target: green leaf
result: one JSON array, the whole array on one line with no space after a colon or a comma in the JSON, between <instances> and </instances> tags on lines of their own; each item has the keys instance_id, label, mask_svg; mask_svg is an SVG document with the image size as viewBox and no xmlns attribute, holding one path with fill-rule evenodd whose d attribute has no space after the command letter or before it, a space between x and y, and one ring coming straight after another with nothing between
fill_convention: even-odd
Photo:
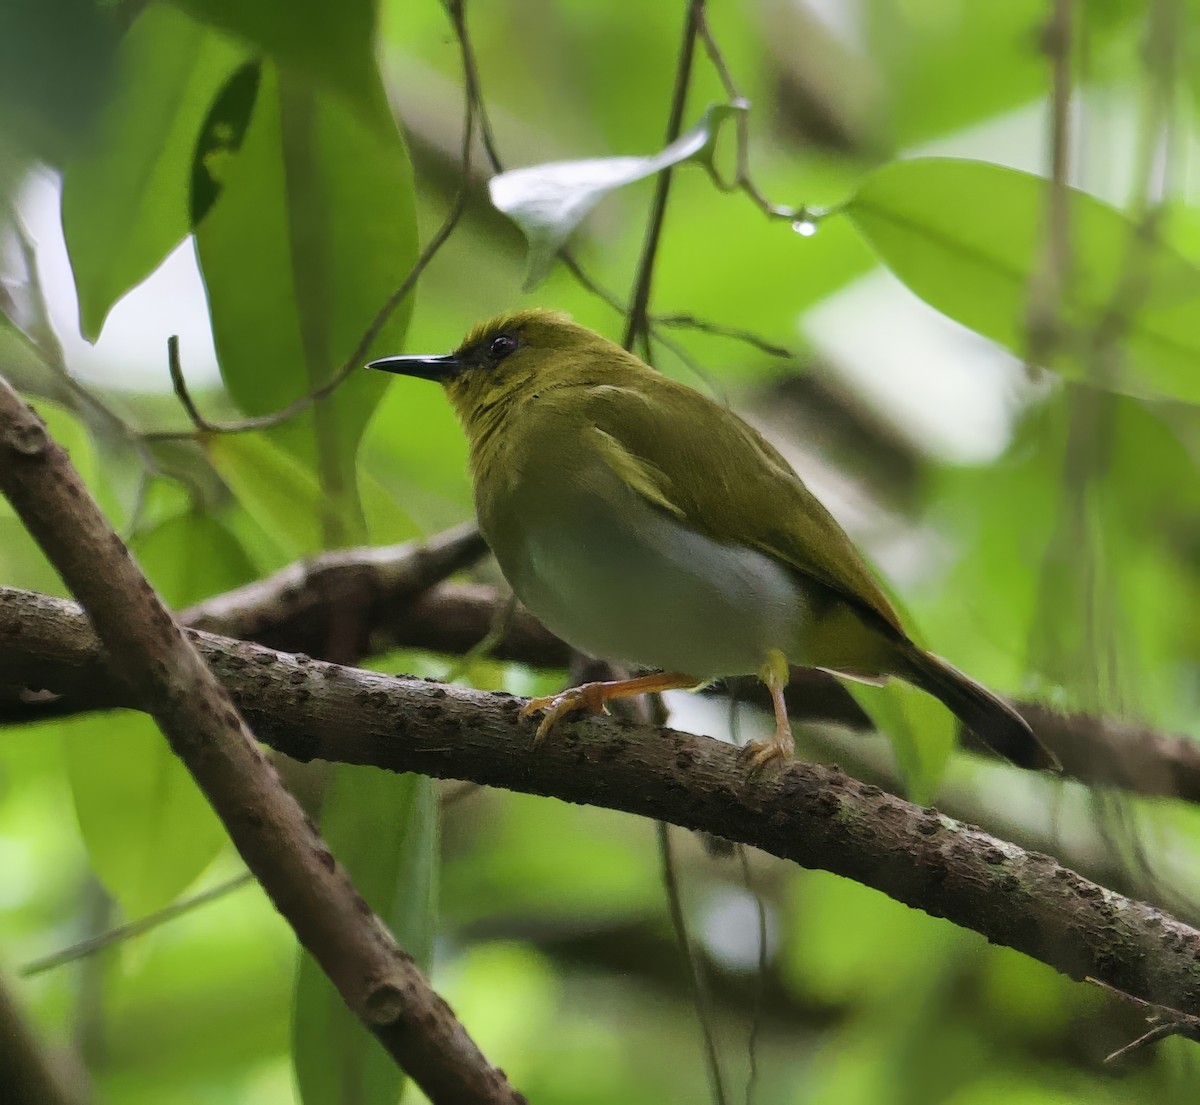
<instances>
[{"instance_id":1,"label":"green leaf","mask_svg":"<svg viewBox=\"0 0 1200 1105\"><path fill-rule=\"evenodd\" d=\"M1080 425L1093 426L1088 436L1096 448L1086 480L1060 479L1055 486L1060 497L1040 565L1030 630L1030 666L1040 677L1042 691L1058 708L1147 721L1154 729L1197 732L1197 690L1191 675L1197 641L1194 614L1198 600L1194 545L1178 536L1190 531L1200 512L1200 486L1196 479L1196 462L1167 425L1186 437L1195 434L1196 411L1184 407L1162 412L1168 420L1127 398L1086 392L1069 397L1070 432L1043 430L1041 437L1083 469Z\"/></svg>"},{"instance_id":2,"label":"green leaf","mask_svg":"<svg viewBox=\"0 0 1200 1105\"><path fill-rule=\"evenodd\" d=\"M847 682L845 686L871 719L877 729L888 736L905 781L908 798L920 804L927 804L933 801L954 748L957 723L953 715L935 698L899 680L894 679L879 687Z\"/></svg>"},{"instance_id":3,"label":"green leaf","mask_svg":"<svg viewBox=\"0 0 1200 1105\"><path fill-rule=\"evenodd\" d=\"M189 231L188 194L194 146L208 106L242 55L227 38L170 7L152 4L139 15L124 38L119 51L114 94L106 104L88 153L70 162L63 176L62 221L78 294L81 332L92 341L96 338L110 309L123 294L148 276Z\"/></svg>"},{"instance_id":4,"label":"green leaf","mask_svg":"<svg viewBox=\"0 0 1200 1105\"><path fill-rule=\"evenodd\" d=\"M871 104L893 148L903 148L962 130L1031 103L1046 94L1050 61L1040 46L1049 18L1044 0L1007 0L997 5L974 0L938 0L937 4L868 0L862 18L879 96ZM1144 5L1126 0L1103 0L1078 6L1075 37L1088 43L1089 80L1101 84L1112 66L1105 50L1119 33L1129 43L1138 41L1134 28L1145 15ZM1122 76L1133 77L1132 67Z\"/></svg>"},{"instance_id":5,"label":"green leaf","mask_svg":"<svg viewBox=\"0 0 1200 1105\"><path fill-rule=\"evenodd\" d=\"M95 871L129 917L137 917L167 905L203 871L225 841L225 832L188 773L149 718L126 711L83 719L67 726L67 760L78 818ZM178 608L241 585L254 577L254 570L239 545L220 523L206 515L191 511L170 517L139 535L131 544L133 553L167 603Z\"/></svg>"},{"instance_id":6,"label":"green leaf","mask_svg":"<svg viewBox=\"0 0 1200 1105\"><path fill-rule=\"evenodd\" d=\"M602 198L612 191L686 161L695 161L714 171L713 159L717 137L725 120L747 110L747 105L719 105L710 107L698 124L656 155L597 158L549 163L511 170L494 176L488 184L493 206L508 215L523 231L529 240L528 266L524 289L529 290L541 282L549 272L556 254L577 226Z\"/></svg>"},{"instance_id":7,"label":"green leaf","mask_svg":"<svg viewBox=\"0 0 1200 1105\"><path fill-rule=\"evenodd\" d=\"M432 532L461 520L469 513L472 496L468 468L466 440L451 407L440 390L421 381L398 379L388 392L366 434L360 454L360 464L405 510L424 532ZM376 520L375 504L363 494L369 519Z\"/></svg>"},{"instance_id":8,"label":"green leaf","mask_svg":"<svg viewBox=\"0 0 1200 1105\"><path fill-rule=\"evenodd\" d=\"M87 138L97 113L108 93L121 25L113 5L97 3L93 0L28 0L19 4L9 1L0 8L0 193L14 182L9 173L22 147L40 159L60 166Z\"/></svg>"},{"instance_id":9,"label":"green leaf","mask_svg":"<svg viewBox=\"0 0 1200 1105\"><path fill-rule=\"evenodd\" d=\"M368 125L332 96L321 95L264 66L249 125L237 152L229 152L221 169L219 194L196 231L198 256L207 288L216 347L224 380L238 405L253 415L276 411L325 383L356 350L368 326L411 269L417 249L411 168L405 147L379 95L376 117ZM331 543L362 530L353 472L360 437L388 382L379 373L355 372L330 396L274 433L272 438L313 468L331 510L345 532L329 532ZM412 297L391 315L361 359L402 348Z\"/></svg>"},{"instance_id":10,"label":"green leaf","mask_svg":"<svg viewBox=\"0 0 1200 1105\"><path fill-rule=\"evenodd\" d=\"M208 515L193 510L169 518L138 535L131 543L131 549L150 580L168 605L178 609L192 604L211 595L234 589L252 580L256 574L254 567L238 542L224 525Z\"/></svg>"},{"instance_id":11,"label":"green leaf","mask_svg":"<svg viewBox=\"0 0 1200 1105\"><path fill-rule=\"evenodd\" d=\"M323 524L328 507L314 476L291 456L259 434L225 435L214 436L207 444L210 460L244 508L262 524L276 543L292 558L314 553L325 547Z\"/></svg>"},{"instance_id":12,"label":"green leaf","mask_svg":"<svg viewBox=\"0 0 1200 1105\"><path fill-rule=\"evenodd\" d=\"M868 175L844 210L884 263L916 294L943 313L1024 357L1029 349L1026 320L1031 284L1043 266L1048 182L1038 177L987 163L949 159L919 159L890 163ZM1165 396L1200 403L1200 330L1194 323L1200 307L1200 271L1168 246L1156 241L1140 241L1137 227L1119 211L1073 188L1067 195L1073 265L1063 286L1060 319L1070 340L1060 342L1046 364L1071 380L1096 376L1095 334L1108 331L1119 350L1119 358L1105 357L1105 374L1093 382L1138 396Z\"/></svg>"},{"instance_id":13,"label":"green leaf","mask_svg":"<svg viewBox=\"0 0 1200 1105\"><path fill-rule=\"evenodd\" d=\"M79 825L96 874L130 919L142 916L168 904L198 876L217 854L225 839L224 830L181 762L176 758L150 718L128 711L116 711L64 723L68 768Z\"/></svg>"},{"instance_id":14,"label":"green leaf","mask_svg":"<svg viewBox=\"0 0 1200 1105\"><path fill-rule=\"evenodd\" d=\"M408 511L388 490L377 477L360 464L358 472L359 491L363 505L368 541L373 544L384 545L408 540L421 535L421 529L415 522Z\"/></svg>"},{"instance_id":15,"label":"green leaf","mask_svg":"<svg viewBox=\"0 0 1200 1105\"><path fill-rule=\"evenodd\" d=\"M252 117L262 73L262 62L255 60L244 63L230 76L213 100L197 138L192 168L189 204L189 226L193 230L201 224L223 189L225 176L242 145Z\"/></svg>"},{"instance_id":16,"label":"green leaf","mask_svg":"<svg viewBox=\"0 0 1200 1105\"><path fill-rule=\"evenodd\" d=\"M53 399L66 405L70 403L70 393L60 375L47 363L34 343L7 315L0 313L0 362L3 366L4 376L15 389L29 396L39 396Z\"/></svg>"},{"instance_id":17,"label":"green leaf","mask_svg":"<svg viewBox=\"0 0 1200 1105\"><path fill-rule=\"evenodd\" d=\"M349 872L360 894L388 924L400 945L428 970L432 956L436 927L438 808L432 781L419 775L396 775L373 768L338 765L328 792L321 821L323 837ZM384 1105L399 1099L404 1075L349 1009L310 955L302 951L297 976L292 1051L301 1098L308 1105Z\"/></svg>"},{"instance_id":18,"label":"green leaf","mask_svg":"<svg viewBox=\"0 0 1200 1105\"><path fill-rule=\"evenodd\" d=\"M350 98L360 107L370 110L376 102L376 66L373 47L376 17L376 0L347 0L333 5L322 0L254 0L253 4L234 0L176 0L177 5L201 20L218 27L243 40L280 65L315 78L328 89Z\"/></svg>"},{"instance_id":19,"label":"green leaf","mask_svg":"<svg viewBox=\"0 0 1200 1105\"><path fill-rule=\"evenodd\" d=\"M1025 698L1043 698L1059 709L1129 717L1160 731L1196 733L1200 689L1192 677L1199 639L1193 613L1199 601L1194 543L1186 537L1200 513L1199 408L1177 405L1150 410L1138 400L1067 387L1028 411L1005 458L986 468L941 469L931 474L926 522L945 558L905 594L917 621L938 651L993 690Z\"/></svg>"}]
</instances>

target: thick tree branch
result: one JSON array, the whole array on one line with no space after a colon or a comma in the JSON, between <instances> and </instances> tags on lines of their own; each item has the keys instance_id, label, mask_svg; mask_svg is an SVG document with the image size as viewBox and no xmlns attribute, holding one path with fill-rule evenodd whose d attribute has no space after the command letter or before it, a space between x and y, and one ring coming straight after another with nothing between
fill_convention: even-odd
<instances>
[{"instance_id":1,"label":"thick tree branch","mask_svg":"<svg viewBox=\"0 0 1200 1105\"><path fill-rule=\"evenodd\" d=\"M179 614L180 624L285 649L323 656L336 622L353 624L359 633L356 641L344 642L356 658L370 654L372 637L403 614L415 597L454 572L471 566L487 552L486 544L473 523L450 529L427 541L384 547L335 550L295 563L266 578L192 606Z\"/></svg>"},{"instance_id":2,"label":"thick tree branch","mask_svg":"<svg viewBox=\"0 0 1200 1105\"><path fill-rule=\"evenodd\" d=\"M407 953L399 948L381 921L367 907L254 741L226 692L169 614L95 504L63 450L50 438L41 420L0 377L0 488L82 605L111 659L112 677L131 689L139 706L151 714L218 814L246 863L350 1007L435 1103L521 1101L498 1070L490 1066Z\"/></svg>"},{"instance_id":3,"label":"thick tree branch","mask_svg":"<svg viewBox=\"0 0 1200 1105\"><path fill-rule=\"evenodd\" d=\"M1017 702L1016 706L1044 743L1058 755L1066 774L1090 785L1107 786L1147 797L1171 797L1200 804L1200 744L1186 736L1166 734L1136 722L1057 712L1041 703ZM431 539L427 555L417 546L396 546L390 566L382 570L379 579L409 581L392 591L376 582L377 607L363 611L363 618L377 638L398 646L462 655L481 641L495 625L504 601L491 587L449 583L421 591L431 578L419 565L446 565L453 552L456 567L465 566L475 548L465 526ZM184 612L180 619L189 625L291 651L317 652L316 647L304 647L328 626L346 584L331 580L325 586L327 602L303 601L304 619L274 620L254 605L242 612L225 596ZM797 721L831 722L861 731L874 729L868 717L839 680L815 669L794 667L787 692L790 715ZM494 657L538 667L568 667L571 649L520 607L506 623L491 652ZM727 679L711 690L770 708L760 683L754 678ZM341 553L346 571L356 571L362 550ZM0 698L0 722L29 718L29 713L8 713ZM237 593L252 601L260 594L253 584ZM273 578L294 578L293 567ZM330 561L327 570L341 569L338 561Z\"/></svg>"},{"instance_id":4,"label":"thick tree branch","mask_svg":"<svg viewBox=\"0 0 1200 1105\"><path fill-rule=\"evenodd\" d=\"M410 544L380 550L346 550L299 563L267 579L207 601L180 613L181 623L287 650L320 655L335 619L348 601L356 603L356 623L362 626L362 657L386 644L460 655L477 645L497 623L505 601L489 586L446 583L422 592L421 587L457 568L466 567L476 555L477 539L470 527L460 527L440 535L426 545ZM1037 703L1015 703L1040 737L1062 760L1066 774L1091 785L1109 786L1147 797L1171 797L1200 803L1200 744L1186 737L1165 734L1141 724L1080 714L1064 715ZM116 705L110 687L65 687L63 697L30 693L49 684L23 681L11 673L18 669L39 672L41 659L52 659L55 645L47 642L52 654L28 656L28 666L8 653L7 670L0 670L0 725L35 722ZM788 690L789 711L796 721L829 722L866 732L873 726L849 692L833 677L812 669L794 668ZM499 659L538 667L568 667L571 650L533 617L518 607L505 624L490 654ZM770 708L755 678L730 679L709 689Z\"/></svg>"},{"instance_id":5,"label":"thick tree branch","mask_svg":"<svg viewBox=\"0 0 1200 1105\"><path fill-rule=\"evenodd\" d=\"M805 866L839 873L1048 963L1073 978L1095 977L1127 993L1193 1016L1200 1015L1200 933L1162 912L1092 883L1054 861L849 778L836 769L798 761L777 774L748 777L732 747L710 739L600 717L563 726L535 752L513 697L377 674L272 651L256 645L192 631L191 638L263 740L292 757L364 764L447 777L618 809L737 840ZM108 686L111 701L137 706L138 698L109 667L79 608L60 599L0 590L0 680L25 681L38 673L48 689L79 688L84 694Z\"/></svg>"}]
</instances>

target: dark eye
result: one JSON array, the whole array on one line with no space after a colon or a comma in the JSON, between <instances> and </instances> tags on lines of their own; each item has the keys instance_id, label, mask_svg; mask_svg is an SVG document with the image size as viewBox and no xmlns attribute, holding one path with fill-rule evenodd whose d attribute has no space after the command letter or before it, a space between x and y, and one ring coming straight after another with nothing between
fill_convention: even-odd
<instances>
[{"instance_id":1,"label":"dark eye","mask_svg":"<svg viewBox=\"0 0 1200 1105\"><path fill-rule=\"evenodd\" d=\"M494 338L489 347L489 354L491 358L497 361L507 356L516 350L519 344L516 338L508 334L502 334Z\"/></svg>"}]
</instances>

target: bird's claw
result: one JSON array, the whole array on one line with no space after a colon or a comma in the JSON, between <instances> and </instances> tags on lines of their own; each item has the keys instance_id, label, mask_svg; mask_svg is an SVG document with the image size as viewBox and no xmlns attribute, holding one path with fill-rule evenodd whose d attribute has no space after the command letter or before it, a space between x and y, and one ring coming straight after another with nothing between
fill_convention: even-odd
<instances>
[{"instance_id":1,"label":"bird's claw","mask_svg":"<svg viewBox=\"0 0 1200 1105\"><path fill-rule=\"evenodd\" d=\"M604 683L585 683L553 695L532 698L520 711L520 717L524 719L540 711L544 712L533 739L533 746L537 746L564 717L582 711L598 715L605 711Z\"/></svg>"},{"instance_id":2,"label":"bird's claw","mask_svg":"<svg viewBox=\"0 0 1200 1105\"><path fill-rule=\"evenodd\" d=\"M785 763L794 758L794 740L790 732L775 732L770 738L763 740L756 739L750 741L739 751L739 759L748 765L749 771L753 774L776 762Z\"/></svg>"}]
</instances>

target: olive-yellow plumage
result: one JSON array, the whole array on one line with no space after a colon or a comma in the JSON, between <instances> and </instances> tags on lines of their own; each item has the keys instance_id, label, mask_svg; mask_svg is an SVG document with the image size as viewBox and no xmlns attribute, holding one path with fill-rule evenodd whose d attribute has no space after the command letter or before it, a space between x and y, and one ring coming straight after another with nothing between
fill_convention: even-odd
<instances>
[{"instance_id":1,"label":"olive-yellow plumage","mask_svg":"<svg viewBox=\"0 0 1200 1105\"><path fill-rule=\"evenodd\" d=\"M587 654L665 673L628 682L591 684L530 705L547 711L539 737L562 715L626 694L699 684L719 676L758 673L773 693L777 722L774 738L749 750L755 765L791 754L792 741L782 694L789 660L867 682L900 677L937 696L985 742L1020 765L1053 763L1019 715L990 692L910 640L898 616L849 538L775 449L731 411L684 385L663 377L616 344L554 312L529 310L500 317L475 328L453 354L434 357L392 357L370 367L441 381L468 436L479 524L516 596L555 633Z\"/></svg>"}]
</instances>

